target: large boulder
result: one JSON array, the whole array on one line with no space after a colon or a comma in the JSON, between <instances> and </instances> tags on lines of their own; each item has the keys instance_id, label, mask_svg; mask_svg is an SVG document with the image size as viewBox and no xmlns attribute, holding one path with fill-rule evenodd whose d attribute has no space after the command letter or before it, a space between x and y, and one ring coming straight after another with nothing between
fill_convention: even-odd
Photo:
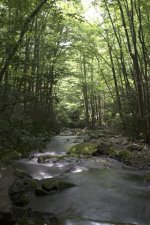
<instances>
[{"instance_id":1,"label":"large boulder","mask_svg":"<svg viewBox=\"0 0 150 225\"><path fill-rule=\"evenodd\" d=\"M23 207L27 205L29 202L29 198L28 194L26 194L24 193L23 195L18 197L18 199L16 199L16 201L14 203L15 206Z\"/></svg>"},{"instance_id":2,"label":"large boulder","mask_svg":"<svg viewBox=\"0 0 150 225\"><path fill-rule=\"evenodd\" d=\"M134 143L128 146L129 151L130 150L137 151L142 151L143 147L143 145L138 144Z\"/></svg>"},{"instance_id":3,"label":"large boulder","mask_svg":"<svg viewBox=\"0 0 150 225\"><path fill-rule=\"evenodd\" d=\"M49 193L42 188L38 187L35 189L35 195L40 196L48 195Z\"/></svg>"},{"instance_id":4,"label":"large boulder","mask_svg":"<svg viewBox=\"0 0 150 225\"><path fill-rule=\"evenodd\" d=\"M70 148L70 150L66 153L70 156L73 157L77 157L92 156L95 151L96 153L97 149L97 145L98 147L97 143L82 143L77 145L76 145Z\"/></svg>"},{"instance_id":5,"label":"large boulder","mask_svg":"<svg viewBox=\"0 0 150 225\"><path fill-rule=\"evenodd\" d=\"M133 153L126 149L117 149L111 148L107 151L107 155L113 158L115 158L119 160L120 161L121 161L125 163L131 164L132 159L133 157Z\"/></svg>"},{"instance_id":6,"label":"large boulder","mask_svg":"<svg viewBox=\"0 0 150 225\"><path fill-rule=\"evenodd\" d=\"M29 202L29 197L26 192L26 187L23 186L25 185L23 185L21 180L17 179L13 184L10 189L9 192L9 196L11 200L13 205L20 206L24 206L28 204Z\"/></svg>"},{"instance_id":7,"label":"large boulder","mask_svg":"<svg viewBox=\"0 0 150 225\"><path fill-rule=\"evenodd\" d=\"M60 179L48 178L49 179L45 179L39 182L42 182L40 183L41 185L35 189L35 194L38 196L51 195L64 190L70 188L75 187L76 185L72 183L64 181L65 180Z\"/></svg>"},{"instance_id":8,"label":"large boulder","mask_svg":"<svg viewBox=\"0 0 150 225\"><path fill-rule=\"evenodd\" d=\"M37 160L38 163L45 163L51 161L55 162L63 159L67 156L64 155L41 155L43 156L39 156Z\"/></svg>"},{"instance_id":9,"label":"large boulder","mask_svg":"<svg viewBox=\"0 0 150 225\"><path fill-rule=\"evenodd\" d=\"M34 190L35 189L37 184L36 180L33 179L28 177L24 177L26 178L20 178L16 179L12 185L9 190L9 196L11 200L13 205L22 207L27 205L29 202L30 196L30 192Z\"/></svg>"},{"instance_id":10,"label":"large boulder","mask_svg":"<svg viewBox=\"0 0 150 225\"><path fill-rule=\"evenodd\" d=\"M42 188L47 191L50 192L56 192L60 191L73 187L77 186L76 185L72 183L64 181L64 180L59 179L55 179L49 178L51 179L46 179L42 181Z\"/></svg>"},{"instance_id":11,"label":"large boulder","mask_svg":"<svg viewBox=\"0 0 150 225\"><path fill-rule=\"evenodd\" d=\"M110 148L112 145L111 143L105 140L101 140L98 144L97 146L97 150L92 154L93 156L106 155L106 153Z\"/></svg>"}]
</instances>

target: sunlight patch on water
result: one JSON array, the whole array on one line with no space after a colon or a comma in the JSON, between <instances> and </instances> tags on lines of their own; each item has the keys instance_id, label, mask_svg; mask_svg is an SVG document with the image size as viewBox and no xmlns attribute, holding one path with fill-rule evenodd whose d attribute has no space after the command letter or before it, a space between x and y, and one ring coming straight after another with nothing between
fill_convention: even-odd
<instances>
[{"instance_id":1,"label":"sunlight patch on water","mask_svg":"<svg viewBox=\"0 0 150 225\"><path fill-rule=\"evenodd\" d=\"M75 169L71 172L74 173L79 173L84 171L88 171L88 169L84 167L77 167L79 166L75 167Z\"/></svg>"},{"instance_id":2,"label":"sunlight patch on water","mask_svg":"<svg viewBox=\"0 0 150 225\"><path fill-rule=\"evenodd\" d=\"M58 163L55 165L60 168L64 167L65 165L66 164Z\"/></svg>"},{"instance_id":3,"label":"sunlight patch on water","mask_svg":"<svg viewBox=\"0 0 150 225\"><path fill-rule=\"evenodd\" d=\"M33 178L36 179L40 180L48 178L50 178L54 177L44 172L40 172L37 174L33 175Z\"/></svg>"},{"instance_id":4,"label":"sunlight patch on water","mask_svg":"<svg viewBox=\"0 0 150 225\"><path fill-rule=\"evenodd\" d=\"M53 167L54 165L54 163L52 162L49 162L45 163L41 163L42 165L48 167ZM40 164L40 163L39 163L39 164Z\"/></svg>"},{"instance_id":5,"label":"sunlight patch on water","mask_svg":"<svg viewBox=\"0 0 150 225\"><path fill-rule=\"evenodd\" d=\"M99 222L95 222L84 221L80 220L82 221L77 220L79 221L74 220L76 221L72 221L68 220L70 221L67 220L65 223L65 225L116 225L113 223L114 224L110 223L106 223L102 222L103 223Z\"/></svg>"},{"instance_id":6,"label":"sunlight patch on water","mask_svg":"<svg viewBox=\"0 0 150 225\"><path fill-rule=\"evenodd\" d=\"M47 152L39 153L34 154L34 156L39 157L39 156L48 155L53 155L51 156L57 155L56 152L49 151L45 151Z\"/></svg>"},{"instance_id":7,"label":"sunlight patch on water","mask_svg":"<svg viewBox=\"0 0 150 225\"><path fill-rule=\"evenodd\" d=\"M32 159L29 161L30 160L26 161L28 164L37 164L37 158L34 158Z\"/></svg>"},{"instance_id":8,"label":"sunlight patch on water","mask_svg":"<svg viewBox=\"0 0 150 225\"><path fill-rule=\"evenodd\" d=\"M110 224L106 223L108 224L104 223L106 224L102 223L92 222L91 225L112 225L109 223Z\"/></svg>"}]
</instances>

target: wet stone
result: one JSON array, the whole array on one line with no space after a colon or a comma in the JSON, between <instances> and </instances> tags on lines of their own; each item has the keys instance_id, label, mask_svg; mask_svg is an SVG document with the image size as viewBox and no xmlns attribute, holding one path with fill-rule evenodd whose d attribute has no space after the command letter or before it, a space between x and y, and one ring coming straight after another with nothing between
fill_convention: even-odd
<instances>
[{"instance_id":1,"label":"wet stone","mask_svg":"<svg viewBox=\"0 0 150 225\"><path fill-rule=\"evenodd\" d=\"M35 195L40 196L48 195L49 193L41 188L36 188L35 191Z\"/></svg>"},{"instance_id":2,"label":"wet stone","mask_svg":"<svg viewBox=\"0 0 150 225\"><path fill-rule=\"evenodd\" d=\"M50 192L55 193L55 192L64 190L70 188L74 187L77 185L61 180L57 179L53 179L49 178L51 179L46 179L42 181L42 188L47 191Z\"/></svg>"}]
</instances>

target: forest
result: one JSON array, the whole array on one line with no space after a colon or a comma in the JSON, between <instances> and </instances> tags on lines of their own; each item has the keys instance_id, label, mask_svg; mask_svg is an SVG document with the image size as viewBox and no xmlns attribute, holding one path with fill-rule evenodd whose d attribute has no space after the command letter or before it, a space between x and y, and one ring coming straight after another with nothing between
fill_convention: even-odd
<instances>
[{"instance_id":1,"label":"forest","mask_svg":"<svg viewBox=\"0 0 150 225\"><path fill-rule=\"evenodd\" d=\"M92 2L92 6L95 11L95 18L89 20L86 16L86 8L87 2L77 0L71 1L30 1L12 0L14 1L1 0L0 7L0 19L1 23L0 32L0 40L1 44L0 55L0 132L1 148L7 149L15 147L19 149L30 148L29 143L32 145L37 136L39 137L51 132L58 133L62 127L69 127L73 128L78 127L84 128L85 127L93 129L102 125L111 126L114 130L134 139L142 139L148 144L150 140L150 87L149 67L150 63L149 52L149 48L150 2L142 0L120 0L111 1L105 0Z\"/></svg>"},{"instance_id":2,"label":"forest","mask_svg":"<svg viewBox=\"0 0 150 225\"><path fill-rule=\"evenodd\" d=\"M18 164L12 165L12 161L28 158L30 162L27 167L23 165L18 167L16 172L20 180L28 185L29 173L33 179L41 179L50 178L50 174L46 175L38 175L47 173L42 166L46 162L52 163L54 167L58 162L58 168L69 163L64 173L63 169L57 177L72 173L87 171L82 168L97 168L97 159L105 170L115 167L115 162L110 160L118 160L118 171L126 168L129 172L130 178L137 180L136 186L140 178L146 187L142 186L143 199L149 196L150 173L146 174L130 170L130 166L139 169L149 169L150 165L150 39L150 1L140 0L17 0L0 0L0 127L0 166L7 164L15 169ZM138 222L127 216L131 213L127 210L126 218L108 217L108 221L116 221L109 224L114 225L122 223L130 224L149 225L146 208L148 203L142 202L143 206L144 218L136 216ZM42 182L42 188L36 187L35 194L39 196L54 193L64 189L65 184L54 180L51 184ZM106 170L101 177L105 174L104 183L106 178L118 184L115 179L119 179L119 185L126 185L129 197L131 191L129 187L135 186L126 183L124 175L128 172L116 172L113 177ZM47 223L44 217L38 214L45 224L60 225L100 225L108 224L105 217L103 223L76 221L68 222L52 221ZM9 192L9 196L15 207L25 206L27 201L25 192L29 190L22 191L23 197L20 203L20 188L15 198L15 190L13 185ZM43 223L15 220L15 224L1 217L1 203L0 205L0 220L5 224L34 225L43 225ZM30 167L36 158L40 170L34 168L30 174ZM70 148L65 156L62 148ZM98 220L100 219L95 214L95 217L90 216L87 218ZM82 180L90 186L85 175ZM101 172L97 175L93 172L97 182ZM86 198L93 195L90 189ZM4 171L2 166L0 172L0 178ZM94 157L94 167L90 157ZM69 182L67 187L75 187ZM50 155L45 155L45 151L51 152ZM119 163L125 163L121 168ZM18 183L13 183L17 189ZM41 204L47 204L43 199ZM74 176L71 181L76 182ZM37 148L39 153L34 154ZM9 186L6 180L5 186ZM139 191L136 196L140 197ZM39 174L35 176L34 171ZM77 166L80 160L80 167ZM133 209L134 214L137 209ZM37 216L33 213L33 218ZM19 169L23 168L26 172ZM118 204L118 213L120 209Z\"/></svg>"}]
</instances>

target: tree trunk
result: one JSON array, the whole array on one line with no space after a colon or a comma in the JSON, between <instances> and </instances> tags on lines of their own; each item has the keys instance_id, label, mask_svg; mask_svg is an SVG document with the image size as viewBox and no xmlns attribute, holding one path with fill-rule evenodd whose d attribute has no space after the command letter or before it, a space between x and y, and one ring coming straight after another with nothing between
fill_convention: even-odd
<instances>
[{"instance_id":1,"label":"tree trunk","mask_svg":"<svg viewBox=\"0 0 150 225\"><path fill-rule=\"evenodd\" d=\"M24 23L21 31L20 34L18 41L14 44L14 46L12 50L8 56L0 72L0 83L3 79L4 75L8 68L14 55L15 55L19 47L23 40L24 36L28 29L28 27L31 21L40 10L42 7L47 1L48 0L41 0L39 3L32 12L26 19Z\"/></svg>"}]
</instances>

